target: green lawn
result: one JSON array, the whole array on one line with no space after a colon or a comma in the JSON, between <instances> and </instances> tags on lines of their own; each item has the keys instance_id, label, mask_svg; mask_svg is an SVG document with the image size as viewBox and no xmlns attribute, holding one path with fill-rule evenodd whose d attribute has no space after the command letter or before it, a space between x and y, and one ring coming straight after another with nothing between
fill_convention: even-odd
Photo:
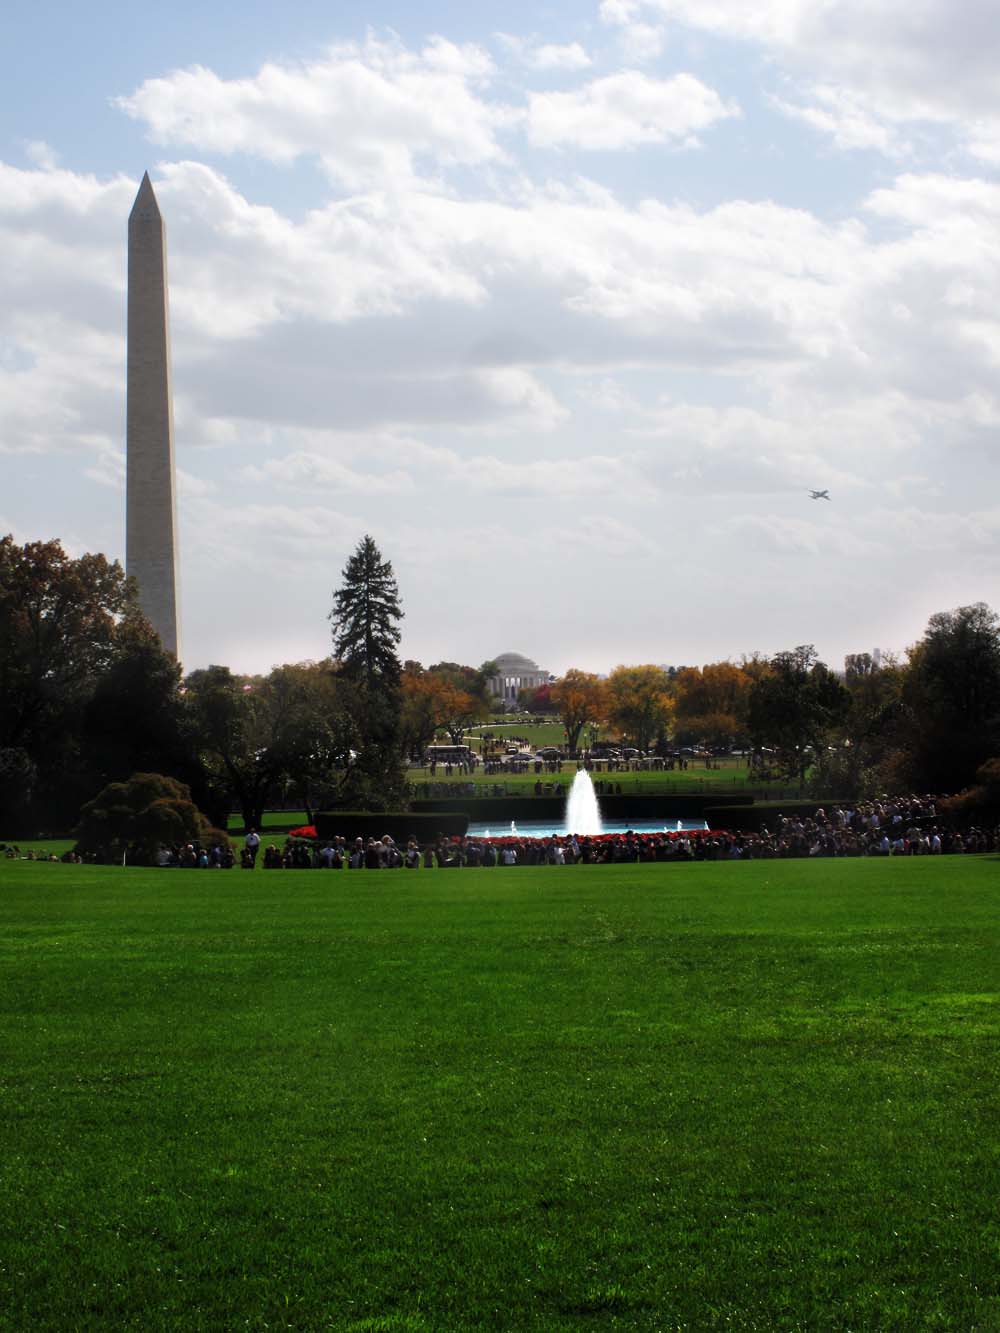
<instances>
[{"instance_id":1,"label":"green lawn","mask_svg":"<svg viewBox=\"0 0 1000 1333\"><path fill-rule=\"evenodd\" d=\"M13 1329L580 1329L995 1329L1000 1327L1000 1086L1000 859L959 858L369 874L151 871L0 862L0 1326Z\"/></svg>"},{"instance_id":2,"label":"green lawn","mask_svg":"<svg viewBox=\"0 0 1000 1333\"><path fill-rule=\"evenodd\" d=\"M8 845L16 846L23 855L30 850L37 856L47 856L54 853L57 857L74 848L77 841L73 838L19 839L10 838L3 841Z\"/></svg>"},{"instance_id":3,"label":"green lawn","mask_svg":"<svg viewBox=\"0 0 1000 1333\"><path fill-rule=\"evenodd\" d=\"M481 726L469 730L466 734L466 743L474 744L482 733L490 734L497 739L506 739L512 737L525 738L534 749L544 746L562 746L565 742L565 729L560 721L538 721L519 718L511 721L486 723ZM585 737L581 744L585 743Z\"/></svg>"},{"instance_id":4,"label":"green lawn","mask_svg":"<svg viewBox=\"0 0 1000 1333\"><path fill-rule=\"evenodd\" d=\"M306 822L306 813L302 811L265 811L260 831L265 832L271 829L288 829L303 826ZM244 825L242 814L232 813L228 821L228 832L234 840L240 841Z\"/></svg>"}]
</instances>

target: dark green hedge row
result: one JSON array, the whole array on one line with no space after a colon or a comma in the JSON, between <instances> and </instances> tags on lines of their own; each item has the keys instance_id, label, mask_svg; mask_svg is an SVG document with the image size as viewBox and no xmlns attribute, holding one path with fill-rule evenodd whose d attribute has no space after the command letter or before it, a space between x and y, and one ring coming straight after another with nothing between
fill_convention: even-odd
<instances>
[{"instance_id":1,"label":"dark green hedge row","mask_svg":"<svg viewBox=\"0 0 1000 1333\"><path fill-rule=\"evenodd\" d=\"M317 813L315 823L319 841L339 836L353 841L357 836L379 838L388 833L397 843L406 843L412 835L422 846L434 841L440 833L446 836L465 836L469 822L468 814L460 812L385 812L381 813L334 811Z\"/></svg>"},{"instance_id":2,"label":"dark green hedge row","mask_svg":"<svg viewBox=\"0 0 1000 1333\"><path fill-rule=\"evenodd\" d=\"M430 814L460 812L480 822L504 824L512 820L546 820L557 823L562 819L566 797L538 797L526 796L449 798L445 797L413 801L412 811ZM707 806L749 805L753 798L745 794L707 794L634 793L620 796L604 795L599 797L601 812L610 819L700 818Z\"/></svg>"},{"instance_id":3,"label":"dark green hedge row","mask_svg":"<svg viewBox=\"0 0 1000 1333\"><path fill-rule=\"evenodd\" d=\"M837 802L831 798L829 803L812 798L772 802L764 802L735 807L731 805L705 807L704 818L711 828L745 832L759 832L763 824L773 833L777 830L779 815L790 815L812 816L821 805L825 808Z\"/></svg>"}]
</instances>

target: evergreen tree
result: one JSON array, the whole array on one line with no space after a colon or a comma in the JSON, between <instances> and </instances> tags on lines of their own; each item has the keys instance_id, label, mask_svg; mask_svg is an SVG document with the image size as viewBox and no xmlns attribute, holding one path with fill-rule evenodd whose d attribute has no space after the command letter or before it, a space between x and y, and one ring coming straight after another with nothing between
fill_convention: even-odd
<instances>
[{"instance_id":1,"label":"evergreen tree","mask_svg":"<svg viewBox=\"0 0 1000 1333\"><path fill-rule=\"evenodd\" d=\"M384 560L371 536L365 535L344 568L342 586L335 593L331 615L334 650L344 682L355 689L357 702L355 714L361 738L360 749L347 774L341 804L349 808L376 810L398 808L402 801L402 669L396 650L401 635L397 624L402 617L397 583L390 562Z\"/></svg>"},{"instance_id":2,"label":"evergreen tree","mask_svg":"<svg viewBox=\"0 0 1000 1333\"><path fill-rule=\"evenodd\" d=\"M342 587L335 592L332 613L334 654L341 662L344 673L370 687L379 684L398 689L402 668L395 650L400 638L398 622L402 617L397 583L390 562L384 560L373 539L365 535L344 568Z\"/></svg>"}]
</instances>

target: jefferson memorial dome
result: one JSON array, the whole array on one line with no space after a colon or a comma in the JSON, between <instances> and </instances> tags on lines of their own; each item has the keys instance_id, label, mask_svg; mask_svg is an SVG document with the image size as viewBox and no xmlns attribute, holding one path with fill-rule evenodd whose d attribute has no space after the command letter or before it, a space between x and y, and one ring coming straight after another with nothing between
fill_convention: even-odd
<instances>
[{"instance_id":1,"label":"jefferson memorial dome","mask_svg":"<svg viewBox=\"0 0 1000 1333\"><path fill-rule=\"evenodd\" d=\"M524 655L514 652L506 652L496 657L497 673L487 681L490 694L495 698L502 699L506 707L512 708L516 705L520 692L527 689L534 689L550 683L550 674Z\"/></svg>"}]
</instances>

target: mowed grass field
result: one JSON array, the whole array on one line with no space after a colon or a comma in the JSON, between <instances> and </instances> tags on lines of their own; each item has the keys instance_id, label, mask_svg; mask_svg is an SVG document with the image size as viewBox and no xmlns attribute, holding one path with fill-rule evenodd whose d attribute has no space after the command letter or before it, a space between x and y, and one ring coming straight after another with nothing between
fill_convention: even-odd
<instances>
[{"instance_id":1,"label":"mowed grass field","mask_svg":"<svg viewBox=\"0 0 1000 1333\"><path fill-rule=\"evenodd\" d=\"M466 733L466 742L476 745L482 735L487 734L498 740L504 741L516 737L526 739L529 745L535 748L542 746L562 746L566 739L565 729L560 721L539 721L533 718L520 716L512 720L494 721L470 728ZM447 743L447 733L441 733L438 738L440 743ZM589 739L589 727L586 734ZM581 743L586 743L586 737Z\"/></svg>"},{"instance_id":2,"label":"mowed grass field","mask_svg":"<svg viewBox=\"0 0 1000 1333\"><path fill-rule=\"evenodd\" d=\"M145 871L0 862L0 1326L9 1328L262 1329L998 1329L1000 1315L1000 859L978 858L382 873Z\"/></svg>"}]
</instances>

